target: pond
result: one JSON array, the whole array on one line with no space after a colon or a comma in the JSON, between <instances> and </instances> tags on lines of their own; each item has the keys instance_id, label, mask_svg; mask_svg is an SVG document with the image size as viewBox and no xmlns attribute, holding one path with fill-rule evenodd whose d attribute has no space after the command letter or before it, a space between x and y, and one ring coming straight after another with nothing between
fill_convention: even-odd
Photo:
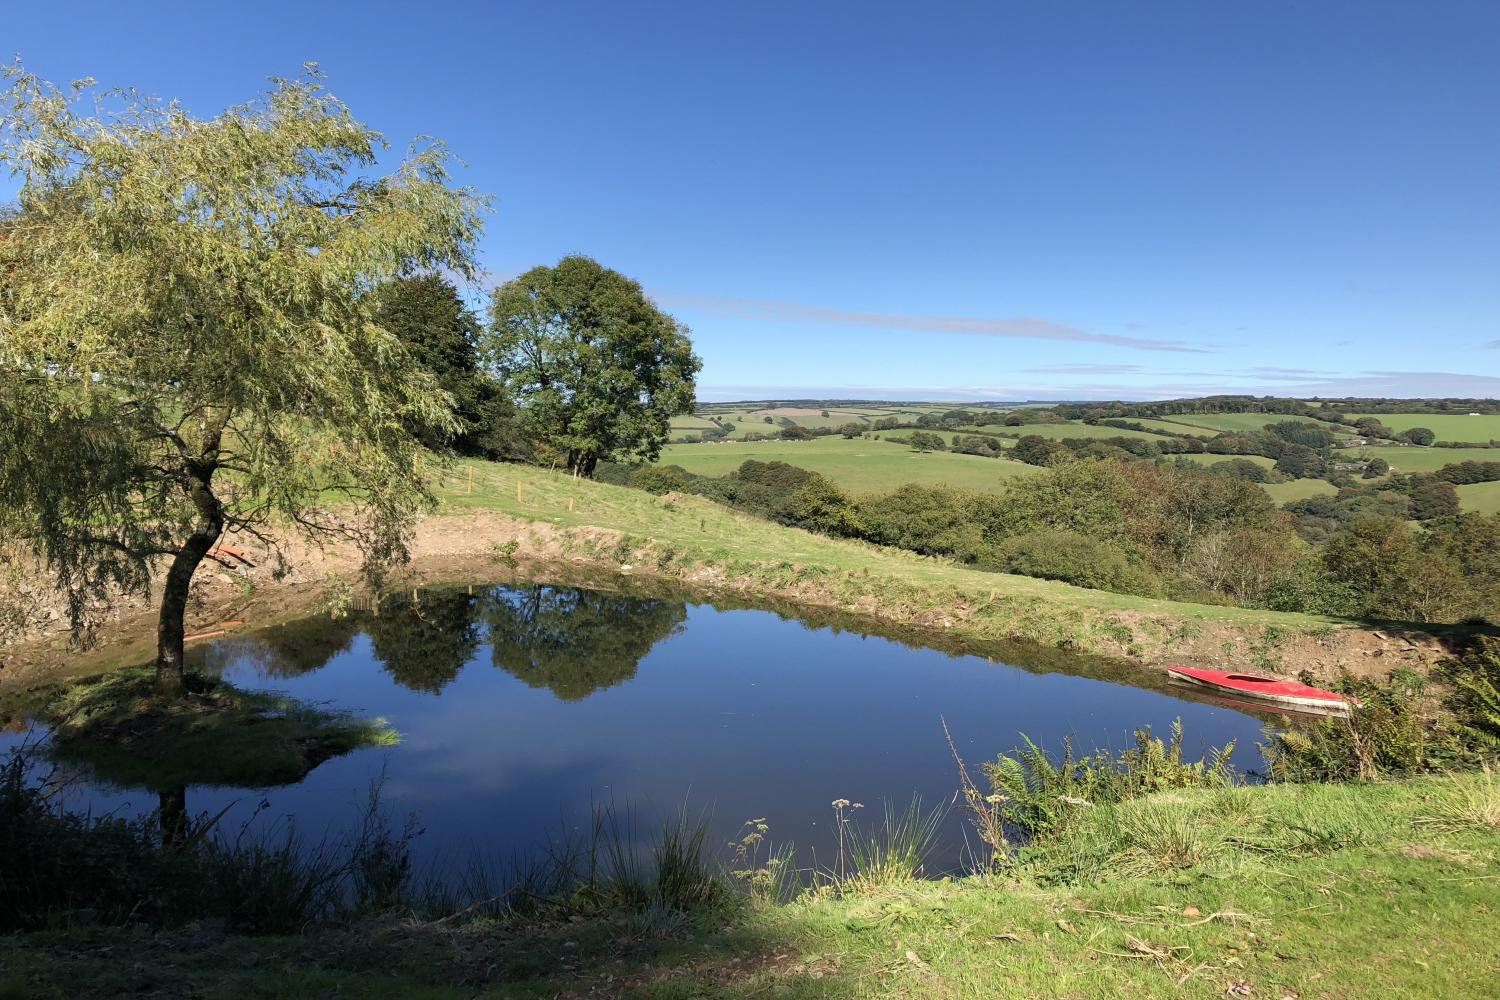
<instances>
[{"instance_id":1,"label":"pond","mask_svg":"<svg viewBox=\"0 0 1500 1000\"><path fill-rule=\"evenodd\" d=\"M829 856L833 799L862 802L871 821L884 800L904 806L917 793L928 806L953 800L958 779L939 719L946 721L970 767L1018 745L1023 732L1043 747L1123 748L1138 725L1164 736L1180 717L1190 758L1235 739L1239 766L1255 767L1261 719L1166 686L1154 671L1020 647L962 652L939 636L926 640L947 650L793 619L765 610L727 609L662 596L536 585L439 587L387 596L376 609L339 619L313 617L195 648L197 666L246 688L268 689L390 721L402 736L398 747L366 749L326 761L297 785L266 789L190 788L188 812L215 814L227 806L226 828L260 810L259 825L294 819L297 830L315 837L353 824L373 781L397 819L413 812L424 830L417 852L437 867L475 852L507 856L586 823L594 802L630 808L646 833L659 816L708 813L717 843L729 842L747 818L766 818L774 841L789 839ZM125 813L155 809L156 794L96 786L83 780L69 790L71 804ZM964 825L956 811L949 819L937 867L956 867L962 854Z\"/></svg>"}]
</instances>

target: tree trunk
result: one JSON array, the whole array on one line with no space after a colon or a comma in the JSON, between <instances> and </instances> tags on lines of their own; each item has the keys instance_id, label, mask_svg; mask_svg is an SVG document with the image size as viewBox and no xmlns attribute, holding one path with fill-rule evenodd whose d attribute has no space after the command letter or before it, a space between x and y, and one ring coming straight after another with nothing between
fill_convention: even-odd
<instances>
[{"instance_id":1,"label":"tree trunk","mask_svg":"<svg viewBox=\"0 0 1500 1000\"><path fill-rule=\"evenodd\" d=\"M568 458L570 471L575 477L592 478L598 462L598 455L592 452L570 451Z\"/></svg>"},{"instance_id":2,"label":"tree trunk","mask_svg":"<svg viewBox=\"0 0 1500 1000\"><path fill-rule=\"evenodd\" d=\"M155 684L159 693L180 698L185 693L184 676L184 622L192 576L205 556L218 540L224 527L222 506L210 487L211 469L195 468L188 472L188 493L199 513L193 531L174 557L164 583L159 618Z\"/></svg>"}]
</instances>

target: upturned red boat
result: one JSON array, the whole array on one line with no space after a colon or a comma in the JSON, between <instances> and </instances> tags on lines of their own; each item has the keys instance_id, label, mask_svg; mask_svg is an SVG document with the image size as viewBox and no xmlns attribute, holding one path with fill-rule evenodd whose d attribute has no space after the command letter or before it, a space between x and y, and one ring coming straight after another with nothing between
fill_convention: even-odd
<instances>
[{"instance_id":1,"label":"upturned red boat","mask_svg":"<svg viewBox=\"0 0 1500 1000\"><path fill-rule=\"evenodd\" d=\"M1170 667L1166 670L1172 680L1287 708L1294 711L1344 715L1359 703L1338 693L1294 682L1256 675L1187 667Z\"/></svg>"}]
</instances>

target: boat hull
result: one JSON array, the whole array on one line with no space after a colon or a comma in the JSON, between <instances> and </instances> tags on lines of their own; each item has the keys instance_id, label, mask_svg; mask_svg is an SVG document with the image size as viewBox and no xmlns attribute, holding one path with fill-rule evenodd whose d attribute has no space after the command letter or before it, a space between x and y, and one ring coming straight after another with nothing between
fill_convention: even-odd
<instances>
[{"instance_id":1,"label":"boat hull","mask_svg":"<svg viewBox=\"0 0 1500 1000\"><path fill-rule=\"evenodd\" d=\"M1353 706L1340 695L1303 685L1250 675L1234 674L1190 668L1168 668L1167 672L1170 679L1176 682L1190 685L1222 695L1245 699L1268 708L1282 708L1299 713L1323 715L1347 716Z\"/></svg>"}]
</instances>

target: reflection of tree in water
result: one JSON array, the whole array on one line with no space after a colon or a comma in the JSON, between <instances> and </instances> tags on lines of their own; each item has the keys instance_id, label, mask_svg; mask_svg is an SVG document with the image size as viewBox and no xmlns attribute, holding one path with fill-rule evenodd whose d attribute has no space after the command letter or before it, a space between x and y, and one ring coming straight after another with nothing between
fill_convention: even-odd
<instances>
[{"instance_id":1,"label":"reflection of tree in water","mask_svg":"<svg viewBox=\"0 0 1500 1000\"><path fill-rule=\"evenodd\" d=\"M266 676L277 678L296 677L318 669L348 649L363 623L353 615L336 618L323 615L294 620L264 629L249 637L225 639L189 650L189 666L209 674L219 674L228 666L238 663L249 663Z\"/></svg>"},{"instance_id":2,"label":"reflection of tree in water","mask_svg":"<svg viewBox=\"0 0 1500 1000\"><path fill-rule=\"evenodd\" d=\"M495 665L533 687L546 687L562 700L579 700L597 691L633 678L638 663L656 643L673 634L686 619L686 607L683 603L577 589L525 586L495 590L483 608Z\"/></svg>"},{"instance_id":3,"label":"reflection of tree in water","mask_svg":"<svg viewBox=\"0 0 1500 1000\"><path fill-rule=\"evenodd\" d=\"M366 617L361 623L371 639L374 654L398 683L415 691L438 693L455 678L477 649L479 638L477 619L479 598L465 590L441 588L387 596L381 600L378 615Z\"/></svg>"}]
</instances>

